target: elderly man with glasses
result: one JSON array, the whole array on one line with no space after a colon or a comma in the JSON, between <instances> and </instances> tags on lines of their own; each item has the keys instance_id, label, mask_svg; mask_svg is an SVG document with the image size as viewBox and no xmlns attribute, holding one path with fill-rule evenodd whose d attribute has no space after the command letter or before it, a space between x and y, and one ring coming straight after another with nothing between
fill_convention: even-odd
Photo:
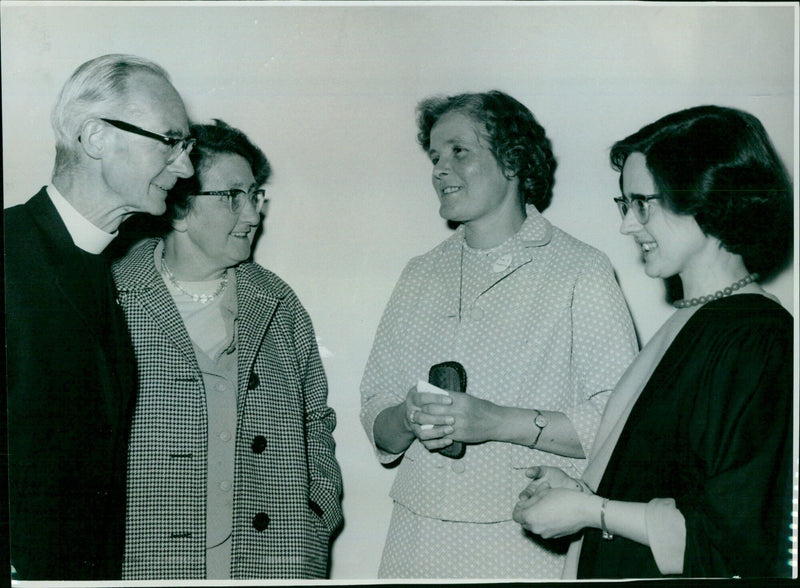
<instances>
[{"instance_id":1,"label":"elderly man with glasses","mask_svg":"<svg viewBox=\"0 0 800 588\"><path fill-rule=\"evenodd\" d=\"M158 215L165 211L165 197L178 178L190 177L194 171L187 154L193 146L184 104L162 68L148 60L126 55L105 55L82 64L64 85L51 116L56 138L56 159L51 183L25 203L5 210L5 268L10 517L10 555L13 578L24 580L105 580L121 578L124 535L126 452L136 388L136 373L131 343L103 252L116 235L121 222L138 211Z\"/></svg>"}]
</instances>

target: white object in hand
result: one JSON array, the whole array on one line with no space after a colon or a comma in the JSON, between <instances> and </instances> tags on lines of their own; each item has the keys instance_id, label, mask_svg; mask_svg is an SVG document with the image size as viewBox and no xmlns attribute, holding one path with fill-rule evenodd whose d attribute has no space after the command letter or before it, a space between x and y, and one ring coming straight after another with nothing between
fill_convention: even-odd
<instances>
[{"instance_id":1,"label":"white object in hand","mask_svg":"<svg viewBox=\"0 0 800 588\"><path fill-rule=\"evenodd\" d=\"M417 387L417 391L426 393L441 394L449 395L448 391L442 389L422 380L418 380ZM429 429L433 428L433 424L424 424L420 425L420 429Z\"/></svg>"}]
</instances>

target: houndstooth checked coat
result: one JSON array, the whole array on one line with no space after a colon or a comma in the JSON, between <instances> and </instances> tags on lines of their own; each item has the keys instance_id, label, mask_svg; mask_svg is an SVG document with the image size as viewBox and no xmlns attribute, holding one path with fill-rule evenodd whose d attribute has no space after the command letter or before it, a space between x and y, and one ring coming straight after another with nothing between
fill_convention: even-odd
<instances>
[{"instance_id":1,"label":"houndstooth checked coat","mask_svg":"<svg viewBox=\"0 0 800 588\"><path fill-rule=\"evenodd\" d=\"M291 288L274 274L251 262L236 267L238 354L237 427L236 431L231 578L325 578L330 534L341 524L341 473L334 455L335 414L327 404L327 384L310 319ZM123 579L189 579L205 577L207 420L203 381L188 333L152 258L158 241L152 239L135 248L113 266L113 272L136 351L140 386L129 451L126 538Z\"/></svg>"}]
</instances>

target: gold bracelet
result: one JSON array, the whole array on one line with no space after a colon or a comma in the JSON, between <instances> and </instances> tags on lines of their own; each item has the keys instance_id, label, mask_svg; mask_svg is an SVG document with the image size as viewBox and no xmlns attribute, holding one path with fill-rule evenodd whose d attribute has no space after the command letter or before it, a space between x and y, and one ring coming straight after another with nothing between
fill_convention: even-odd
<instances>
[{"instance_id":1,"label":"gold bracelet","mask_svg":"<svg viewBox=\"0 0 800 588\"><path fill-rule=\"evenodd\" d=\"M609 532L606 526L605 519L605 509L609 502L609 498L604 498L602 503L600 517L602 536L603 540L612 540L615 536Z\"/></svg>"}]
</instances>

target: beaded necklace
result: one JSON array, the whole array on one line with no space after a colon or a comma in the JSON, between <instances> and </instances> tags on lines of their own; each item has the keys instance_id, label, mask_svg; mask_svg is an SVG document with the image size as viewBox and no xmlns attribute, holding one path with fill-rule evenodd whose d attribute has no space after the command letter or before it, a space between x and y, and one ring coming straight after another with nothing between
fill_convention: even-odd
<instances>
[{"instance_id":1,"label":"beaded necklace","mask_svg":"<svg viewBox=\"0 0 800 588\"><path fill-rule=\"evenodd\" d=\"M757 273L750 273L749 275L735 282L722 290L718 290L716 293L689 299L684 299L673 302L673 307L680 309L704 304L711 301L729 296L739 289L756 280L760 277Z\"/></svg>"},{"instance_id":2,"label":"beaded necklace","mask_svg":"<svg viewBox=\"0 0 800 588\"><path fill-rule=\"evenodd\" d=\"M227 272L225 274L219 286L216 291L210 294L200 294L192 293L184 289L179 283L169 268L167 264L164 256L162 256L162 268L165 274L172 284L182 293L190 297L195 302L199 302L203 304L209 303L218 297L225 289L228 283Z\"/></svg>"}]
</instances>

